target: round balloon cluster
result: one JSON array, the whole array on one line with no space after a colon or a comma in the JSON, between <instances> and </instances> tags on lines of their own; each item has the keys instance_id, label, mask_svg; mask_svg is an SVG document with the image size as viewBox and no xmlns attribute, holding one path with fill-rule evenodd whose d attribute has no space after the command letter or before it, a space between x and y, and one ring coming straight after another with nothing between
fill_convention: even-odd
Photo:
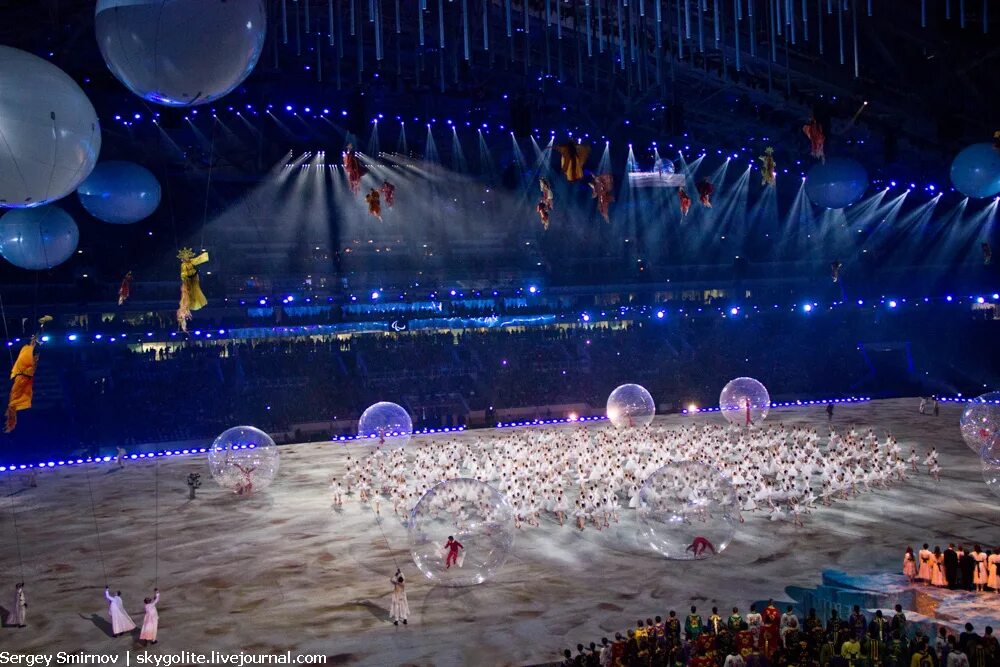
<instances>
[{"instance_id":1,"label":"round balloon cluster","mask_svg":"<svg viewBox=\"0 0 1000 667\"><path fill-rule=\"evenodd\" d=\"M639 541L669 559L694 560L710 558L719 554L730 544L739 521L738 498L731 481L716 469L700 462L684 461L664 466L653 473L640 487L638 513L640 523Z\"/></svg>"},{"instance_id":2,"label":"round balloon cluster","mask_svg":"<svg viewBox=\"0 0 1000 667\"><path fill-rule=\"evenodd\" d=\"M854 159L833 157L810 168L805 181L805 192L809 199L816 205L829 209L843 209L857 202L864 194L869 184L867 170Z\"/></svg>"},{"instance_id":3,"label":"round balloon cluster","mask_svg":"<svg viewBox=\"0 0 1000 667\"><path fill-rule=\"evenodd\" d=\"M655 403L650 393L643 387L637 384L624 384L612 391L608 398L606 410L608 419L618 429L650 425L655 415Z\"/></svg>"},{"instance_id":4,"label":"round balloon cluster","mask_svg":"<svg viewBox=\"0 0 1000 667\"><path fill-rule=\"evenodd\" d=\"M514 543L513 509L506 498L492 486L474 479L458 478L439 483L426 492L413 509L409 517L408 528L409 545L414 564L430 581L447 586L464 586L480 584L494 577L503 566L513 549Z\"/></svg>"},{"instance_id":5,"label":"round balloon cluster","mask_svg":"<svg viewBox=\"0 0 1000 667\"><path fill-rule=\"evenodd\" d=\"M111 72L136 95L155 103L178 107L205 104L223 97L239 85L254 69L263 48L266 32L266 13L264 0L229 0L225 2L197 0L98 0L95 12L95 28L100 51Z\"/></svg>"},{"instance_id":6,"label":"round balloon cluster","mask_svg":"<svg viewBox=\"0 0 1000 667\"><path fill-rule=\"evenodd\" d=\"M61 264L71 257L77 248L79 237L78 227L70 215L53 204L37 208L27 208L10 210L0 218L0 255L9 262L21 268L32 270L45 270L53 268Z\"/></svg>"},{"instance_id":7,"label":"round balloon cluster","mask_svg":"<svg viewBox=\"0 0 1000 667\"><path fill-rule=\"evenodd\" d=\"M278 471L280 455L275 443L266 433L252 426L236 426L225 431L217 437L208 453L208 462L212 476L219 485L234 492L239 496L246 497L266 489L273 481Z\"/></svg>"},{"instance_id":8,"label":"round balloon cluster","mask_svg":"<svg viewBox=\"0 0 1000 667\"><path fill-rule=\"evenodd\" d=\"M978 143L967 147L959 153L953 160L950 171L952 183L957 190L971 198L985 198L1000 194L1000 152L991 143Z\"/></svg>"},{"instance_id":9,"label":"round balloon cluster","mask_svg":"<svg viewBox=\"0 0 1000 667\"><path fill-rule=\"evenodd\" d=\"M766 418L770 408L770 396L764 385L755 379L747 377L738 377L727 383L720 394L719 402L720 412L731 424L742 426L748 426L759 422Z\"/></svg>"},{"instance_id":10,"label":"round balloon cluster","mask_svg":"<svg viewBox=\"0 0 1000 667\"><path fill-rule=\"evenodd\" d=\"M95 110L86 95L70 76L48 61L21 50L0 45L0 138L0 207L20 208L40 206L59 199L73 191L88 175L95 166L101 146L101 132Z\"/></svg>"},{"instance_id":11,"label":"round balloon cluster","mask_svg":"<svg viewBox=\"0 0 1000 667\"><path fill-rule=\"evenodd\" d=\"M152 214L159 205L161 194L160 186L155 176L147 169L134 163L121 161L110 161L98 164L87 178L77 189L77 193L83 207L95 218L113 224L130 224L143 220Z\"/></svg>"},{"instance_id":12,"label":"round balloon cluster","mask_svg":"<svg viewBox=\"0 0 1000 667\"><path fill-rule=\"evenodd\" d=\"M358 425L358 439L376 440L378 444L386 444L392 446L401 446L407 444L411 438L413 430L412 421L407 411L400 405L390 402L379 402L368 407L360 417Z\"/></svg>"}]
</instances>

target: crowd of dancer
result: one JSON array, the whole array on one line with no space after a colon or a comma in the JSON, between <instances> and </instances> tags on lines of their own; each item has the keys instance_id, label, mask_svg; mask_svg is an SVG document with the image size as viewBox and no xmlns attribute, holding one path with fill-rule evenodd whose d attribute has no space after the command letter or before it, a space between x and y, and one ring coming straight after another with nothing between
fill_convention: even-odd
<instances>
[{"instance_id":1,"label":"crowd of dancer","mask_svg":"<svg viewBox=\"0 0 1000 667\"><path fill-rule=\"evenodd\" d=\"M900 604L888 615L879 610L869 615L855 605L848 618L841 618L835 609L825 621L813 609L801 620L790 605L782 614L772 600L760 610L753 604L745 616L736 608L725 618L715 606L706 620L694 605L683 619L672 609L665 617L639 619L634 628L615 634L614 639L602 638L600 643L578 644L575 654L570 648L563 651L562 667L996 667L1000 662L1000 644L989 625L979 635L972 624L965 624L965 630L956 636L941 626L934 638L911 626Z\"/></svg>"},{"instance_id":2,"label":"crowd of dancer","mask_svg":"<svg viewBox=\"0 0 1000 667\"><path fill-rule=\"evenodd\" d=\"M639 427L617 431L610 428L565 428L512 430L491 438L427 442L408 448L375 447L361 458L348 456L344 474L330 483L334 506L342 506L346 495L368 504L380 515L385 503L403 521L423 495L441 481L463 477L484 481L499 490L513 506L516 527L539 526L543 517L584 530L587 526L600 530L621 518L621 510L638 508L640 486L656 469L688 459L713 466L732 481L739 506L731 509L743 519L743 513L760 513L773 521L789 521L801 526L803 517L818 505L825 505L901 481L924 466L935 477L940 470L935 449L922 458L912 448L907 459L893 435L880 439L873 429L830 430L823 438L815 428L777 423L746 428L695 424L680 428Z\"/></svg>"},{"instance_id":3,"label":"crowd of dancer","mask_svg":"<svg viewBox=\"0 0 1000 667\"><path fill-rule=\"evenodd\" d=\"M990 590L1000 595L1000 546L993 550L983 550L977 543L969 550L965 544L957 547L953 542L943 551L936 545L932 552L926 542L915 555L912 547L907 547L903 560L903 573L913 582L920 582L934 586L981 592Z\"/></svg>"}]
</instances>

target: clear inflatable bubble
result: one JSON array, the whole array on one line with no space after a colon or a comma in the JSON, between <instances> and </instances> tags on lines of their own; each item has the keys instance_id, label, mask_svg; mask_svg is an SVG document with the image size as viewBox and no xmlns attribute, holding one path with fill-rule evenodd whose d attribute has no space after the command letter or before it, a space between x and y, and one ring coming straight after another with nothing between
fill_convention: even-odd
<instances>
[{"instance_id":1,"label":"clear inflatable bubble","mask_svg":"<svg viewBox=\"0 0 1000 667\"><path fill-rule=\"evenodd\" d=\"M960 419L960 428L963 439L969 448L973 450L978 456L984 456L984 449L993 442L996 436L1000 434L1000 392L989 392L969 401Z\"/></svg>"},{"instance_id":2,"label":"clear inflatable bubble","mask_svg":"<svg viewBox=\"0 0 1000 667\"><path fill-rule=\"evenodd\" d=\"M101 132L95 110L86 95L70 76L48 61L21 50L0 45L0 185L0 207L21 208L38 206L60 199L74 190L88 175L95 166L101 146Z\"/></svg>"},{"instance_id":3,"label":"clear inflatable bubble","mask_svg":"<svg viewBox=\"0 0 1000 667\"><path fill-rule=\"evenodd\" d=\"M731 424L742 426L759 423L765 419L770 409L770 398L767 390L763 384L753 378L745 377L738 377L727 383L720 394L719 403L720 411Z\"/></svg>"},{"instance_id":4,"label":"clear inflatable bubble","mask_svg":"<svg viewBox=\"0 0 1000 667\"><path fill-rule=\"evenodd\" d=\"M280 455L275 443L266 433L252 426L236 426L225 431L217 437L208 453L208 462L212 476L219 485L245 497L264 490L271 484L278 471Z\"/></svg>"},{"instance_id":5,"label":"clear inflatable bubble","mask_svg":"<svg viewBox=\"0 0 1000 667\"><path fill-rule=\"evenodd\" d=\"M616 428L624 428L646 426L652 422L655 415L655 404L651 395L645 388L637 384L624 384L612 391L608 398L606 411L609 419Z\"/></svg>"},{"instance_id":6,"label":"clear inflatable bubble","mask_svg":"<svg viewBox=\"0 0 1000 667\"><path fill-rule=\"evenodd\" d=\"M376 440L380 445L401 446L408 443L412 435L412 421L406 410L398 404L390 402L379 402L366 409L360 417L358 425L358 437Z\"/></svg>"},{"instance_id":7,"label":"clear inflatable bubble","mask_svg":"<svg viewBox=\"0 0 1000 667\"><path fill-rule=\"evenodd\" d=\"M137 164L123 161L109 161L99 163L76 191L83 207L95 218L113 224L130 224L143 220L152 214L160 203L161 189L157 179L149 170Z\"/></svg>"},{"instance_id":8,"label":"clear inflatable bubble","mask_svg":"<svg viewBox=\"0 0 1000 667\"><path fill-rule=\"evenodd\" d=\"M450 586L464 586L480 584L494 577L508 559L514 544L513 508L504 496L491 486L473 479L460 478L443 482L430 489L418 502L411 512L408 524L409 545L414 564L428 579L438 584ZM461 546L448 547L451 538Z\"/></svg>"},{"instance_id":9,"label":"clear inflatable bubble","mask_svg":"<svg viewBox=\"0 0 1000 667\"><path fill-rule=\"evenodd\" d=\"M729 479L712 467L698 462L685 461L667 465L654 472L640 487L638 513L640 525L639 541L667 558L682 560L707 559L722 553L733 539L739 520L737 495Z\"/></svg>"},{"instance_id":10,"label":"clear inflatable bubble","mask_svg":"<svg viewBox=\"0 0 1000 667\"><path fill-rule=\"evenodd\" d=\"M95 30L102 56L114 76L136 94L149 101L169 106L191 106L208 103L223 97L244 81L254 68L263 48L266 32L266 13L264 0L98 0L95 13Z\"/></svg>"},{"instance_id":11,"label":"clear inflatable bubble","mask_svg":"<svg viewBox=\"0 0 1000 667\"><path fill-rule=\"evenodd\" d=\"M21 268L32 270L44 270L54 268L69 259L77 249L79 238L78 226L70 215L56 206L49 205L37 208L10 210L0 218L0 255L9 262Z\"/></svg>"}]
</instances>

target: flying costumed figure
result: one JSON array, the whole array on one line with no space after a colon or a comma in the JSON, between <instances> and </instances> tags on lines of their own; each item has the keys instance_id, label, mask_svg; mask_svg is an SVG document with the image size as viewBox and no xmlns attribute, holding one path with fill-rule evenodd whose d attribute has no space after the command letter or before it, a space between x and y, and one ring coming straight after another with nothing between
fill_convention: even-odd
<instances>
[{"instance_id":1,"label":"flying costumed figure","mask_svg":"<svg viewBox=\"0 0 1000 667\"><path fill-rule=\"evenodd\" d=\"M368 170L362 166L356 155L352 144L347 144L346 150L343 156L343 164L348 180L349 188L354 195L360 194L360 184L362 177L366 174Z\"/></svg>"},{"instance_id":2,"label":"flying costumed figure","mask_svg":"<svg viewBox=\"0 0 1000 667\"><path fill-rule=\"evenodd\" d=\"M592 197L597 200L597 208L600 213L606 222L609 222L609 209L610 203L616 201L613 194L614 182L613 174L602 174L593 177L592 181L589 184L592 190Z\"/></svg>"},{"instance_id":3,"label":"flying costumed figure","mask_svg":"<svg viewBox=\"0 0 1000 667\"><path fill-rule=\"evenodd\" d=\"M198 310L207 305L207 300L200 287L200 281L197 266L209 261L209 255L206 250L196 256L190 248L182 248L178 253L177 257L181 262L180 268L181 286L179 305L176 315L179 326L183 332L187 333L187 322L192 319L192 311Z\"/></svg>"},{"instance_id":4,"label":"flying costumed figure","mask_svg":"<svg viewBox=\"0 0 1000 667\"><path fill-rule=\"evenodd\" d=\"M127 301L130 295L130 285L133 279L132 271L128 271L124 276L118 292L118 305L121 306Z\"/></svg>"},{"instance_id":5,"label":"flying costumed figure","mask_svg":"<svg viewBox=\"0 0 1000 667\"><path fill-rule=\"evenodd\" d=\"M692 201L690 197L686 192L684 187L680 186L678 192L679 202L682 216L686 216L688 214Z\"/></svg>"},{"instance_id":6,"label":"flying costumed figure","mask_svg":"<svg viewBox=\"0 0 1000 667\"><path fill-rule=\"evenodd\" d=\"M547 208L551 211L554 207L554 197L550 181L544 177L539 177L539 184L542 195L542 199L546 204Z\"/></svg>"},{"instance_id":7,"label":"flying costumed figure","mask_svg":"<svg viewBox=\"0 0 1000 667\"><path fill-rule=\"evenodd\" d=\"M591 150L590 146L575 143L571 141L557 145L556 150L561 154L560 168L568 181L573 182L583 178L583 167Z\"/></svg>"},{"instance_id":8,"label":"flying costumed figure","mask_svg":"<svg viewBox=\"0 0 1000 667\"><path fill-rule=\"evenodd\" d=\"M713 185L706 177L696 184L701 205L707 208L712 208L711 198L715 190Z\"/></svg>"},{"instance_id":9,"label":"flying costumed figure","mask_svg":"<svg viewBox=\"0 0 1000 667\"><path fill-rule=\"evenodd\" d=\"M536 205L536 209L543 227L546 231L549 227L550 221L550 212L551 210L544 196Z\"/></svg>"},{"instance_id":10,"label":"flying costumed figure","mask_svg":"<svg viewBox=\"0 0 1000 667\"><path fill-rule=\"evenodd\" d=\"M805 135L809 138L811 146L811 156L825 162L825 154L824 150L825 136L822 125L812 116L809 121L802 129Z\"/></svg>"},{"instance_id":11,"label":"flying costumed figure","mask_svg":"<svg viewBox=\"0 0 1000 667\"><path fill-rule=\"evenodd\" d=\"M764 150L764 154L757 158L761 163L761 185L775 187L777 174L776 167L776 163L773 157L774 149L769 146Z\"/></svg>"},{"instance_id":12,"label":"flying costumed figure","mask_svg":"<svg viewBox=\"0 0 1000 667\"><path fill-rule=\"evenodd\" d=\"M373 188L365 195L365 200L368 205L368 211L370 215L382 221L381 210L381 198L378 190Z\"/></svg>"},{"instance_id":13,"label":"flying costumed figure","mask_svg":"<svg viewBox=\"0 0 1000 667\"><path fill-rule=\"evenodd\" d=\"M395 186L387 180L385 180L379 190L385 203L388 208L392 208L394 204L394 196Z\"/></svg>"}]
</instances>

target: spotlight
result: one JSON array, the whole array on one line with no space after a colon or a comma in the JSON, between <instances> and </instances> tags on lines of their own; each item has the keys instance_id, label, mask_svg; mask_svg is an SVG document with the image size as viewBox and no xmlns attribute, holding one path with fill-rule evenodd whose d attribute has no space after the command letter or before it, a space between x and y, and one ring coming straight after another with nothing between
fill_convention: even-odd
<instances>
[{"instance_id":1,"label":"spotlight","mask_svg":"<svg viewBox=\"0 0 1000 667\"><path fill-rule=\"evenodd\" d=\"M896 308L898 304L897 303L895 300L890 300L888 304L890 308Z\"/></svg>"},{"instance_id":2,"label":"spotlight","mask_svg":"<svg viewBox=\"0 0 1000 667\"><path fill-rule=\"evenodd\" d=\"M665 317L665 313L663 310L659 310L658 312L657 310L656 316L658 319L662 319Z\"/></svg>"},{"instance_id":3,"label":"spotlight","mask_svg":"<svg viewBox=\"0 0 1000 667\"><path fill-rule=\"evenodd\" d=\"M813 308L812 304L811 304L806 303L803 307L803 311L807 313L811 312Z\"/></svg>"}]
</instances>

